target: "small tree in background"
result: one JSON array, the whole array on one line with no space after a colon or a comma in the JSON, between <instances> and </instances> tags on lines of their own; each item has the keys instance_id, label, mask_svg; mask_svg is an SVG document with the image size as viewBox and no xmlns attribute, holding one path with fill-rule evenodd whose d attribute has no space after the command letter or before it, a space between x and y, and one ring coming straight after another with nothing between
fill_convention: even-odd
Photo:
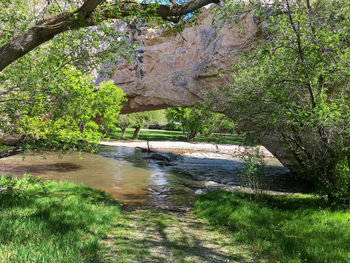
<instances>
[{"instance_id":1,"label":"small tree in background","mask_svg":"<svg viewBox=\"0 0 350 263\"><path fill-rule=\"evenodd\" d=\"M200 133L206 136L208 136L214 132L221 128L228 128L233 126L233 122L227 119L223 114L215 113L211 112L206 108L201 105L196 105L195 107L189 108L180 107L176 108L171 108L167 109L166 115L169 121L180 122L183 128L183 132L187 132L186 140L190 141L194 140L196 136Z\"/></svg>"},{"instance_id":2,"label":"small tree in background","mask_svg":"<svg viewBox=\"0 0 350 263\"><path fill-rule=\"evenodd\" d=\"M117 126L121 128L122 132L122 134L121 138L124 139L126 130L126 128L130 127L134 127L135 129L133 134L132 139L137 139L140 133L141 128L152 123L154 123L164 121L164 111L160 110L156 110L154 111L150 111L140 112L122 115L119 116Z\"/></svg>"},{"instance_id":3,"label":"small tree in background","mask_svg":"<svg viewBox=\"0 0 350 263\"><path fill-rule=\"evenodd\" d=\"M126 129L132 125L132 119L129 114L122 114L124 115L119 115L117 119L117 123L116 126L120 128L122 131L121 139L124 139L125 137Z\"/></svg>"}]
</instances>

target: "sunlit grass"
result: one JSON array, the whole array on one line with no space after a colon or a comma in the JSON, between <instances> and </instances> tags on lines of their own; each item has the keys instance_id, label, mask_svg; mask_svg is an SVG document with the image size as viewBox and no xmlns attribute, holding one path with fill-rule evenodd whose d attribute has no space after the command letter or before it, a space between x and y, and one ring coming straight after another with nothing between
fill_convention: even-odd
<instances>
[{"instance_id":1,"label":"sunlit grass","mask_svg":"<svg viewBox=\"0 0 350 263\"><path fill-rule=\"evenodd\" d=\"M15 194L3 193L0 197L0 262L45 262L49 263L56 262L73 263L100 262L102 251L99 241L109 230L113 222L113 218L120 213L120 209L113 199L101 191L82 186L69 183L43 182L45 183L27 185L24 190L19 191Z\"/></svg>"},{"instance_id":2,"label":"sunlit grass","mask_svg":"<svg viewBox=\"0 0 350 263\"><path fill-rule=\"evenodd\" d=\"M142 129L139 136L138 140L162 141L186 141L186 135L181 131L159 130L154 130ZM227 144L246 145L250 144L246 141L245 135L233 134L217 134L217 133L209 136L205 136L199 135L195 138L194 142L207 142L221 144ZM134 130L135 129L129 128L126 130L125 139L127 140L131 140ZM120 139L122 131L118 130L109 136L113 139Z\"/></svg>"},{"instance_id":3,"label":"sunlit grass","mask_svg":"<svg viewBox=\"0 0 350 263\"><path fill-rule=\"evenodd\" d=\"M263 259L267 262L310 262L319 263L324 262L341 263L350 262L350 210L343 208L328 207L323 199L313 196L298 195L276 196L270 196L258 202L250 201L249 195L227 192L214 191L203 195L196 200L194 208L199 217L203 218L215 225L222 226L230 231L233 237L238 241L251 247L255 253L255 257Z\"/></svg>"}]
</instances>

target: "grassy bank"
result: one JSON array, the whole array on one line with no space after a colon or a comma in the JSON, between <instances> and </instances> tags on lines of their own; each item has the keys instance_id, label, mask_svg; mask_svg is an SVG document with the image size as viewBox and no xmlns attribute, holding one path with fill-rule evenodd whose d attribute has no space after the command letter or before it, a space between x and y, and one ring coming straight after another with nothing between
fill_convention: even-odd
<instances>
[{"instance_id":1,"label":"grassy bank","mask_svg":"<svg viewBox=\"0 0 350 263\"><path fill-rule=\"evenodd\" d=\"M142 129L139 136L139 140L162 141L186 141L186 135L181 131L157 130ZM216 133L209 136L205 136L199 135L195 138L194 142L205 142L221 144L233 144L242 145L240 144L247 145L248 143L244 135L234 134L220 134ZM127 140L131 140L134 130L135 129L129 128L126 130L125 139ZM111 139L120 139L121 135L120 129L110 135Z\"/></svg>"},{"instance_id":2,"label":"grassy bank","mask_svg":"<svg viewBox=\"0 0 350 263\"><path fill-rule=\"evenodd\" d=\"M341 263L350 262L350 211L345 209L328 207L322 199L317 197L296 195L266 197L263 201L254 202L249 200L249 196L242 194L217 191L202 195L196 200L194 208L198 216L214 224L229 230L234 238L241 243L249 245L255 253L254 257L263 259L267 262L312 262L319 263L324 262Z\"/></svg>"},{"instance_id":3,"label":"grassy bank","mask_svg":"<svg viewBox=\"0 0 350 263\"><path fill-rule=\"evenodd\" d=\"M33 178L10 180L0 175L0 187L13 184L14 191L1 191L0 196L0 262L21 262L25 263L32 262L50 263L55 262L73 263L100 262L102 255L102 248L99 244L99 240L108 232L113 222L113 218L120 213L120 209L112 198L101 191L69 183L43 182L38 183Z\"/></svg>"}]
</instances>

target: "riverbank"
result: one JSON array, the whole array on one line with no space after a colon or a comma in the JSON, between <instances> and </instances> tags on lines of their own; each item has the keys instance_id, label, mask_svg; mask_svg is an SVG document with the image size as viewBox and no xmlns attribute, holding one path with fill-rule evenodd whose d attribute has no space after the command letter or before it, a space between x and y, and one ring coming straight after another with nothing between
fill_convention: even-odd
<instances>
[{"instance_id":1,"label":"riverbank","mask_svg":"<svg viewBox=\"0 0 350 263\"><path fill-rule=\"evenodd\" d=\"M238 243L249 247L255 262L278 262L341 263L350 262L350 230L349 226L350 214L349 207L331 207L327 204L326 199L315 195L303 195L299 194L280 196L271 196L267 195L260 199L255 201L247 194L218 191L214 191L202 195L195 201L194 210L197 216L218 227L230 232L231 237Z\"/></svg>"},{"instance_id":2,"label":"riverbank","mask_svg":"<svg viewBox=\"0 0 350 263\"><path fill-rule=\"evenodd\" d=\"M0 262L9 263L22 263L35 262L46 263L59 262L72 263L101 262L103 248L100 244L101 240L110 230L121 210L117 202L104 192L80 185L64 182L41 181L32 177L25 177L21 179L13 179L0 175Z\"/></svg>"},{"instance_id":3,"label":"riverbank","mask_svg":"<svg viewBox=\"0 0 350 263\"><path fill-rule=\"evenodd\" d=\"M238 157L243 155L247 152L254 152L258 149L264 157L274 157L265 147L261 146L243 146L232 144L222 144L204 143L192 142L170 141L109 141L103 141L99 144L106 146L119 146L137 148L141 148L148 149L148 146L151 150L166 151L178 154L183 154L188 153L193 155L193 157L197 157L194 153L212 153L213 158L215 158L215 154L218 154ZM198 158L203 158L203 156L198 156Z\"/></svg>"},{"instance_id":4,"label":"riverbank","mask_svg":"<svg viewBox=\"0 0 350 263\"><path fill-rule=\"evenodd\" d=\"M37 262L49 263L56 262L74 263L78 262L111 263L168 262L172 263L185 262L294 262L335 263L350 262L350 236L349 223L350 213L347 207L329 207L322 197L298 194L281 196L265 196L255 202L248 194L213 191L197 197L193 209L169 209L141 208L131 209L127 207L121 208L113 199L102 191L70 183L60 183L49 181L41 182L31 177L23 179L13 179L15 192L3 191L0 196L0 262L14 262L18 263ZM0 184L4 190L7 178L1 176Z\"/></svg>"}]
</instances>

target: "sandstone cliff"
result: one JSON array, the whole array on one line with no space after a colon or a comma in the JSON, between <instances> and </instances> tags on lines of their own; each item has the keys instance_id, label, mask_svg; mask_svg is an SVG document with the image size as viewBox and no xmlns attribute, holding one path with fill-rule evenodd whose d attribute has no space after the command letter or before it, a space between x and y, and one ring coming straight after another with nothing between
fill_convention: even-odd
<instances>
[{"instance_id":1,"label":"sandstone cliff","mask_svg":"<svg viewBox=\"0 0 350 263\"><path fill-rule=\"evenodd\" d=\"M131 36L140 44L132 64L122 60L119 65L104 65L114 70L112 78L117 86L123 89L127 95L128 101L121 111L125 113L181 106L190 106L205 96L206 90L211 90L224 85L230 81L231 75L231 69L241 50L249 45L252 38L257 31L257 26L254 22L252 15L248 15L237 24L217 20L213 25L213 15L209 10L199 15L198 25L185 28L181 34L174 32L162 32L147 28L141 28L135 32L130 32ZM100 75L97 79L97 84L103 80L110 79L106 76Z\"/></svg>"}]
</instances>

